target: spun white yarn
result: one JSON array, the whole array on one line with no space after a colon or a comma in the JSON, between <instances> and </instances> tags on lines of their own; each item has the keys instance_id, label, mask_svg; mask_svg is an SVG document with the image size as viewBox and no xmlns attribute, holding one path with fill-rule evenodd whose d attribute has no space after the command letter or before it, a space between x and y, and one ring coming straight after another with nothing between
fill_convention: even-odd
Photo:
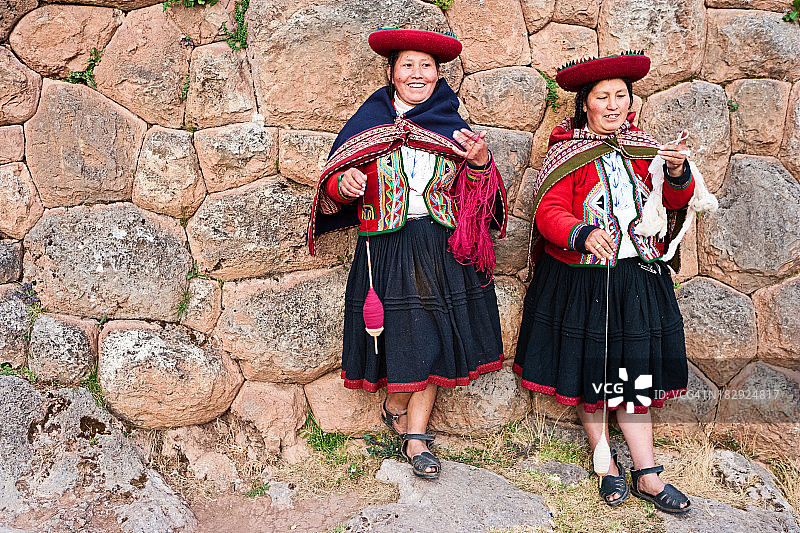
<instances>
[{"instance_id":1,"label":"spun white yarn","mask_svg":"<svg viewBox=\"0 0 800 533\"><path fill-rule=\"evenodd\" d=\"M667 218L666 209L663 203L663 193L664 175L663 171L664 159L660 156L655 156L648 169L652 179L652 190L642 210L642 216L635 230L635 234L646 237L657 236L662 239L666 234L667 228ZM718 209L718 202L715 196L709 192L705 184L704 178L694 162L689 161L690 170L695 182L694 191L688 205L686 218L679 232L671 242L662 259L667 262L673 257L679 244L691 225L692 220L698 213L713 212Z\"/></svg>"}]
</instances>

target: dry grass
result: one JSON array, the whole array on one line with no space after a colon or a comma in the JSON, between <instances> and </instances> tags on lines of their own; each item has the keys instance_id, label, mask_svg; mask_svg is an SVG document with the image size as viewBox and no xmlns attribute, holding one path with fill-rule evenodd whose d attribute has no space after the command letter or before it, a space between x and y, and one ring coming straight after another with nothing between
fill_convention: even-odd
<instances>
[{"instance_id":1,"label":"dry grass","mask_svg":"<svg viewBox=\"0 0 800 533\"><path fill-rule=\"evenodd\" d=\"M396 486L377 481L375 475L383 460L367 454L360 439L350 439L334 462L324 452L312 451L310 458L302 463L294 465L277 462L271 468L274 479L292 484L296 489L295 498L301 499L315 497L324 497L331 494L355 494L367 505L383 504L397 501L398 493Z\"/></svg>"}]
</instances>

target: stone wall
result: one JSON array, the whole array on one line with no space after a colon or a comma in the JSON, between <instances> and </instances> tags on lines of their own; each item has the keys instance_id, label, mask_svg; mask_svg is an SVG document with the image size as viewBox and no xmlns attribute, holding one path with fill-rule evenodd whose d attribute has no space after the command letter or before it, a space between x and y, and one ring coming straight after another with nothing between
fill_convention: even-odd
<instances>
[{"instance_id":1,"label":"stone wall","mask_svg":"<svg viewBox=\"0 0 800 533\"><path fill-rule=\"evenodd\" d=\"M511 215L507 240L498 243L497 284L506 356L513 358L523 296L532 188L552 127L572 110L570 95L559 91L561 106L555 111L546 104L547 85L537 69L552 77L560 64L578 57L644 48L653 61L652 73L635 85L638 124L665 142L687 127L692 154L721 203L718 213L699 219L685 241L677 295L684 316L691 367L690 396L657 413L659 434L680 434L712 421L741 440L757 435L767 447L800 450L800 31L800 26L780 20L789 3L770 0L479 0L457 0L447 11L421 0L253 0L246 14L248 47L237 51L226 43L222 26L233 28L233 0L197 7L164 9L154 0L92 0L91 6L16 0L0 5L0 293L0 362L31 369L42 379L76 384L99 361L98 375L111 411L132 423L154 428L200 425L218 417L243 430L241 438L250 451L298 457L296 433L310 408L325 430L353 433L377 428L377 397L343 388L339 376L344 285L355 238L353 232L322 237L317 257L310 257L303 242L313 189L336 132L367 96L383 83L383 62L366 46L367 33L382 25L454 31L465 45L460 58L442 70L461 100L463 116L484 130L508 189ZM432 430L459 433L489 432L532 409L570 418L546 398L530 398L507 366L461 389L442 390L431 420ZM60 81L88 66L94 47L103 53L93 72L97 88ZM49 311L30 323L40 305Z\"/></svg>"}]
</instances>

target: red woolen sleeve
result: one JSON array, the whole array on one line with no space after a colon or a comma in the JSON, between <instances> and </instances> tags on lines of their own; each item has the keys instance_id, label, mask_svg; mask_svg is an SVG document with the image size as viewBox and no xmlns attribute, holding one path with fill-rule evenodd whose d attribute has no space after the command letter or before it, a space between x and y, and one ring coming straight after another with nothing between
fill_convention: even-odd
<instances>
[{"instance_id":1,"label":"red woolen sleeve","mask_svg":"<svg viewBox=\"0 0 800 533\"><path fill-rule=\"evenodd\" d=\"M576 241L584 228L590 227L583 220L575 217L572 211L574 192L572 180L569 175L561 179L547 191L539 204L535 218L537 228L544 238L555 245L564 249L576 250Z\"/></svg>"}]
</instances>

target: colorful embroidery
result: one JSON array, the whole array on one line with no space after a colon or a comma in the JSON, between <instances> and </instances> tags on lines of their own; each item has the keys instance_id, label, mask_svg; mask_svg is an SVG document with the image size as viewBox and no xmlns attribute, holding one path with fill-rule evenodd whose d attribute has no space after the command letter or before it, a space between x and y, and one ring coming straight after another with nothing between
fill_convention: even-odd
<instances>
[{"instance_id":1,"label":"colorful embroidery","mask_svg":"<svg viewBox=\"0 0 800 533\"><path fill-rule=\"evenodd\" d=\"M380 211L377 231L399 228L404 223L407 200L407 184L401 168L401 157L398 149L390 154L377 159L377 170L379 199L378 204Z\"/></svg>"},{"instance_id":2,"label":"colorful embroidery","mask_svg":"<svg viewBox=\"0 0 800 533\"><path fill-rule=\"evenodd\" d=\"M576 242L577 237L582 229L587 226L587 224L579 223L574 226L570 232L568 239L568 247L571 251L576 249Z\"/></svg>"},{"instance_id":3,"label":"colorful embroidery","mask_svg":"<svg viewBox=\"0 0 800 533\"><path fill-rule=\"evenodd\" d=\"M456 176L455 165L451 160L441 157L437 157L432 177L425 189L424 198L429 211L433 218L438 222L448 227L454 228L456 225L456 207L451 196L448 193Z\"/></svg>"}]
</instances>

